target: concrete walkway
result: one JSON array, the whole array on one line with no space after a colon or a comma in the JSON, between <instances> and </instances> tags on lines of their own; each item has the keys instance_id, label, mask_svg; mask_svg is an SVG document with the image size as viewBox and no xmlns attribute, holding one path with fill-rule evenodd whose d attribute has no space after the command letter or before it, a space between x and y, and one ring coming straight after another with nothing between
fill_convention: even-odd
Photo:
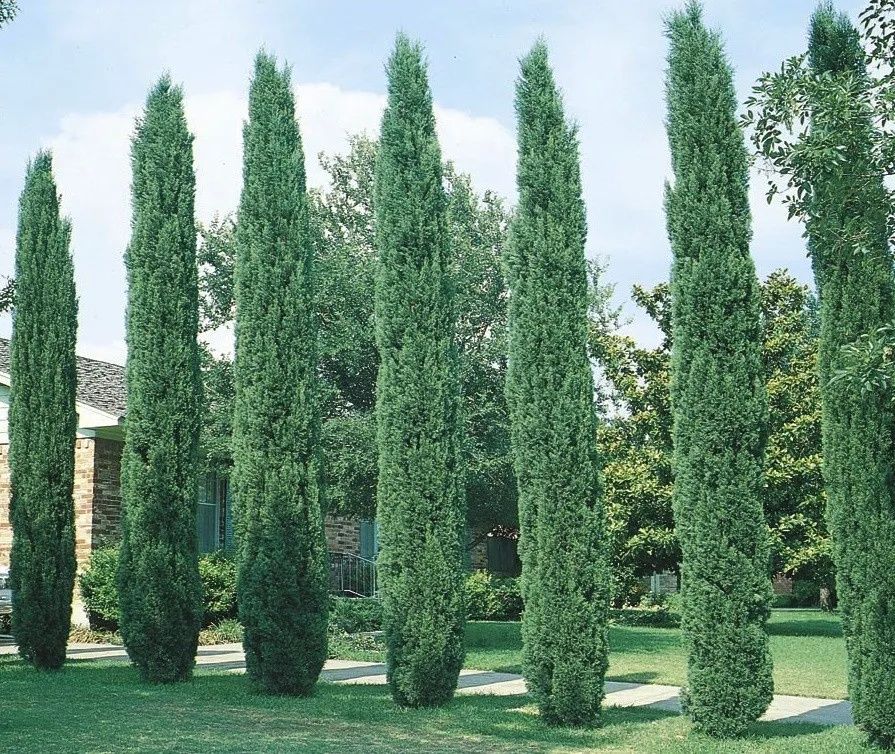
<instances>
[{"instance_id":1,"label":"concrete walkway","mask_svg":"<svg viewBox=\"0 0 895 754\"><path fill-rule=\"evenodd\" d=\"M820 724L829 725L852 724L851 707L849 701L781 695L775 695L774 700L761 720ZM605 705L620 707L646 707L680 713L680 689L675 686L607 681ZM463 669L460 674L458 694L521 695L527 693L523 677L515 674ZM378 663L337 660L328 660L321 676L324 681L347 684L386 684L385 665ZM240 673L246 668L241 643L199 647L196 666L203 669ZM127 661L127 655L122 647L103 644L74 644L69 647L68 656L73 660ZM8 639L0 641L0 655L16 653L15 646Z\"/></svg>"}]
</instances>

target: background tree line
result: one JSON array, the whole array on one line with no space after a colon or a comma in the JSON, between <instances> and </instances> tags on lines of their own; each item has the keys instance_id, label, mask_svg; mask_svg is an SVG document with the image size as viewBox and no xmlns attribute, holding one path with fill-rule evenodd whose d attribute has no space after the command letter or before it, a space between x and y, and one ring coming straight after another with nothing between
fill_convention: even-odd
<instances>
[{"instance_id":1,"label":"background tree line","mask_svg":"<svg viewBox=\"0 0 895 754\"><path fill-rule=\"evenodd\" d=\"M600 261L590 261L589 349L598 374L597 397L603 416L599 436L613 570L614 604L636 603L643 594L643 579L654 572L678 570L681 555L672 520L671 412L668 387L671 335L668 284L633 287L630 298L654 321L661 338L655 347L644 347L624 331L626 319ZM316 242L321 392L328 509L332 513L373 518L377 472L374 406L378 362L373 305L375 267L373 182L377 142L366 135L353 135L345 155L319 155L330 186L310 191L310 210ZM502 198L489 191L477 195L469 177L445 165L451 239L454 244L460 358L466 428L468 522L475 537L499 527L513 533L518 526L516 483L512 470L506 402L503 391L506 370L507 286L503 257L511 211ZM763 353L770 418L764 503L771 544L772 571L833 588L833 576L820 465L820 409L816 366L818 314L815 295L783 269L771 273L762 283ZM224 216L201 228L199 251L202 329L207 332L233 323L234 221ZM227 473L232 462L230 444L233 385L232 361L202 349L206 399L203 456L208 470Z\"/></svg>"}]
</instances>

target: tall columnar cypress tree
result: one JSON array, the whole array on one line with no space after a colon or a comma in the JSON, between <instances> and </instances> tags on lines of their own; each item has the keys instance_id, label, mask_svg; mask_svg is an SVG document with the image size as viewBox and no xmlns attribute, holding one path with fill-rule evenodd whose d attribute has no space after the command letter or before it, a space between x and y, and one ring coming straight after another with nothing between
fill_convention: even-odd
<instances>
[{"instance_id":1,"label":"tall columnar cypress tree","mask_svg":"<svg viewBox=\"0 0 895 754\"><path fill-rule=\"evenodd\" d=\"M669 19L667 32L670 39L667 79L667 125L674 179L666 194L667 223L673 252L671 291L673 340L671 385L675 474L674 509L676 528L682 549L682 627L689 654L685 707L696 728L716 737L738 735L765 711L773 696L772 668L766 629L770 598L769 553L761 501L766 422L761 353L760 291L749 249L751 232L748 199L748 158L736 116L736 101L731 72L718 35L704 28L699 5L692 3Z\"/></svg>"},{"instance_id":2,"label":"tall columnar cypress tree","mask_svg":"<svg viewBox=\"0 0 895 754\"><path fill-rule=\"evenodd\" d=\"M810 138L828 142L831 138L843 148L844 158L813 178L807 229L821 305L820 361L824 471L839 596L850 663L849 690L856 721L879 743L890 747L895 741L895 545L895 419L889 396L866 391L856 381L831 379L846 365L841 347L895 319L895 285L888 237L886 197L883 181L871 158L871 116L851 110L845 117L837 107L815 104ZM858 34L847 18L834 12L830 6L822 6L812 18L808 59L815 73L841 81L848 77L858 85L867 75Z\"/></svg>"},{"instance_id":3,"label":"tall columnar cypress tree","mask_svg":"<svg viewBox=\"0 0 895 754\"><path fill-rule=\"evenodd\" d=\"M378 376L376 412L379 456L378 515L381 526L380 566L389 680L396 703L409 706L430 706L447 702L455 690L464 655L461 532L465 518L461 450L461 425L458 363L454 335L455 320L445 195L442 185L442 165L422 48L400 35L388 64L388 104L383 117L375 180L376 242L379 253L375 300L376 334L381 360Z\"/></svg>"},{"instance_id":4,"label":"tall columnar cypress tree","mask_svg":"<svg viewBox=\"0 0 895 754\"><path fill-rule=\"evenodd\" d=\"M122 637L132 660L145 680L160 682L186 680L192 672L202 614L201 585L198 572L196 522L198 436L200 423L201 387L197 340L198 300L192 142L184 114L182 91L165 75L150 92L142 118L138 120L132 147L132 238L125 257L128 277L127 337L127 402L126 435L122 461L123 522L119 577Z\"/></svg>"},{"instance_id":5,"label":"tall columnar cypress tree","mask_svg":"<svg viewBox=\"0 0 895 754\"><path fill-rule=\"evenodd\" d=\"M328 595L326 552L321 507L320 470L320 436L316 375L317 335L313 281L313 246L310 233L303 153L288 69L280 71L272 57L261 52L256 59L249 99L249 118L244 128L244 182L238 217L236 276L236 402L234 422L234 472L239 550L238 599L249 678L267 693L310 694L326 659Z\"/></svg>"},{"instance_id":6,"label":"tall columnar cypress tree","mask_svg":"<svg viewBox=\"0 0 895 754\"><path fill-rule=\"evenodd\" d=\"M40 152L29 165L21 199L16 254L16 294L11 351L10 447L12 548L11 555L11 579L14 599L13 631L21 656L41 669L57 669L63 664L70 625L75 569L75 544L73 500L74 444L77 425L75 355L77 312L72 260L69 249L70 223L59 215L59 200L52 172L52 158L48 152Z\"/></svg>"},{"instance_id":7,"label":"tall columnar cypress tree","mask_svg":"<svg viewBox=\"0 0 895 754\"><path fill-rule=\"evenodd\" d=\"M585 258L586 222L575 128L567 123L544 43L538 43L522 61L516 96L518 127L518 214L512 226L509 254L510 309L510 341L506 391L510 410L513 453L519 492L523 599L524 675L546 721L552 724L591 724L599 718L607 660L607 627L609 588L605 518L599 485L592 373L587 354L587 276Z\"/></svg>"}]
</instances>

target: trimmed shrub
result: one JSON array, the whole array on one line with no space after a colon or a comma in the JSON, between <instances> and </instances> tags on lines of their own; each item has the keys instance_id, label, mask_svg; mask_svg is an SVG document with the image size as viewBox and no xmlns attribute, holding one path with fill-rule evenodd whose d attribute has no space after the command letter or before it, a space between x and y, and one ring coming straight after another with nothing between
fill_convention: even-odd
<instances>
[{"instance_id":1,"label":"trimmed shrub","mask_svg":"<svg viewBox=\"0 0 895 754\"><path fill-rule=\"evenodd\" d=\"M86 569L79 575L79 587L91 629L98 631L115 631L119 629L120 609L117 575L119 555L119 546L107 546L94 551ZM216 552L199 556L199 571L202 583L204 627L236 617L236 570L233 555L223 552Z\"/></svg>"},{"instance_id":2,"label":"trimmed shrub","mask_svg":"<svg viewBox=\"0 0 895 754\"><path fill-rule=\"evenodd\" d=\"M465 579L466 615L469 620L511 621L520 619L523 611L523 604L519 578L500 577L486 571L475 571Z\"/></svg>"},{"instance_id":3,"label":"trimmed shrub","mask_svg":"<svg viewBox=\"0 0 895 754\"><path fill-rule=\"evenodd\" d=\"M382 627L382 604L379 599L369 598L357 598L330 596L329 630L334 632L339 631L351 634L364 632L379 631Z\"/></svg>"},{"instance_id":4,"label":"trimmed shrub","mask_svg":"<svg viewBox=\"0 0 895 754\"><path fill-rule=\"evenodd\" d=\"M660 606L634 608L630 607L610 610L610 620L614 625L638 627L676 628L680 626L680 613L672 612L667 605L659 605Z\"/></svg>"},{"instance_id":5,"label":"trimmed shrub","mask_svg":"<svg viewBox=\"0 0 895 754\"><path fill-rule=\"evenodd\" d=\"M199 573L202 582L203 602L203 626L207 627L227 619L234 619L237 614L236 578L237 574L235 558L232 554L225 551L218 551L200 556Z\"/></svg>"},{"instance_id":6,"label":"trimmed shrub","mask_svg":"<svg viewBox=\"0 0 895 754\"><path fill-rule=\"evenodd\" d=\"M119 549L116 545L95 550L92 554L87 567L79 576L79 587L91 629L99 631L115 631L119 628L120 616L119 596L117 578Z\"/></svg>"}]
</instances>

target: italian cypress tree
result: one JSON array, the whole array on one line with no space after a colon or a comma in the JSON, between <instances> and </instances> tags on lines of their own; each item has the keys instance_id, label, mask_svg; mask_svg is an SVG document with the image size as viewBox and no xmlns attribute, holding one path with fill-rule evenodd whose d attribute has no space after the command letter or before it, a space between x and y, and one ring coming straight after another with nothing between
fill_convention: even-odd
<instances>
[{"instance_id":1,"label":"italian cypress tree","mask_svg":"<svg viewBox=\"0 0 895 754\"><path fill-rule=\"evenodd\" d=\"M529 686L547 723L569 725L592 724L599 719L607 660L607 626L609 591L608 555L604 513L599 486L593 378L587 352L587 275L585 257L586 219L582 195L576 128L567 123L544 43L538 43L522 61L516 94L518 129L518 214L511 227L508 267L510 288L510 339L506 389L511 421L511 435L519 495L523 597L524 671Z\"/></svg>"},{"instance_id":2,"label":"italian cypress tree","mask_svg":"<svg viewBox=\"0 0 895 754\"><path fill-rule=\"evenodd\" d=\"M895 741L895 555L895 418L889 395L866 390L859 380L832 379L847 366L843 347L895 320L895 288L888 236L885 186L871 155L871 117L855 99L845 112L835 96L831 102L812 102L811 141L837 144L843 159L826 163L812 178L807 229L821 305L820 361L824 472L837 575L838 592L850 662L849 691L855 719L879 745L892 746ZM825 4L814 15L810 29L809 62L815 74L829 77L834 86L862 87L868 78L858 33L847 18Z\"/></svg>"},{"instance_id":3,"label":"italian cypress tree","mask_svg":"<svg viewBox=\"0 0 895 754\"><path fill-rule=\"evenodd\" d=\"M122 461L123 522L119 574L121 633L129 655L143 678L156 683L186 680L192 671L202 615L201 584L198 574L196 520L198 442L201 402L201 386L197 340L198 304L192 141L184 115L182 91L165 75L150 92L142 118L138 120L132 147L132 237L125 256L128 278L127 336L127 402L126 435Z\"/></svg>"},{"instance_id":4,"label":"italian cypress tree","mask_svg":"<svg viewBox=\"0 0 895 754\"><path fill-rule=\"evenodd\" d=\"M667 224L673 253L671 289L673 341L671 383L675 477L673 501L676 529L682 548L682 626L689 655L685 707L697 730L716 736L736 736L765 711L773 696L772 668L766 626L770 603L769 554L761 501L766 422L761 350L760 292L749 250L748 157L737 119L732 73L718 35L704 28L699 5L693 3L670 17L667 30L670 41L667 77L667 127L675 181L666 191Z\"/></svg>"},{"instance_id":5,"label":"italian cypress tree","mask_svg":"<svg viewBox=\"0 0 895 754\"><path fill-rule=\"evenodd\" d=\"M234 426L234 473L238 534L238 601L249 677L258 688L269 693L310 694L325 661L327 649L328 574L321 506L320 431L316 379L317 335L313 280L313 246L310 233L303 153L288 69L280 71L271 55L258 54L249 96L249 118L244 128L244 180L237 225L235 405Z\"/></svg>"},{"instance_id":6,"label":"italian cypress tree","mask_svg":"<svg viewBox=\"0 0 895 754\"><path fill-rule=\"evenodd\" d=\"M16 255L16 293L11 350L10 448L12 548L11 553L11 584L14 598L13 631L21 656L41 669L57 669L63 665L70 625L75 569L75 546L73 492L75 434L77 429L75 354L77 311L72 260L69 249L70 223L59 215L59 199L52 171L52 158L48 152L40 152L28 166L25 187L21 197Z\"/></svg>"},{"instance_id":7,"label":"italian cypress tree","mask_svg":"<svg viewBox=\"0 0 895 754\"><path fill-rule=\"evenodd\" d=\"M377 497L381 535L380 568L389 680L395 702L408 706L431 706L447 702L454 692L464 655L461 534L464 521L463 471L460 462L462 433L458 364L454 335L455 321L446 199L442 184L442 164L422 49L400 34L388 64L388 103L383 117L375 180L376 243L379 253L375 299L376 335L381 361L378 374L376 407L379 466Z\"/></svg>"}]
</instances>

